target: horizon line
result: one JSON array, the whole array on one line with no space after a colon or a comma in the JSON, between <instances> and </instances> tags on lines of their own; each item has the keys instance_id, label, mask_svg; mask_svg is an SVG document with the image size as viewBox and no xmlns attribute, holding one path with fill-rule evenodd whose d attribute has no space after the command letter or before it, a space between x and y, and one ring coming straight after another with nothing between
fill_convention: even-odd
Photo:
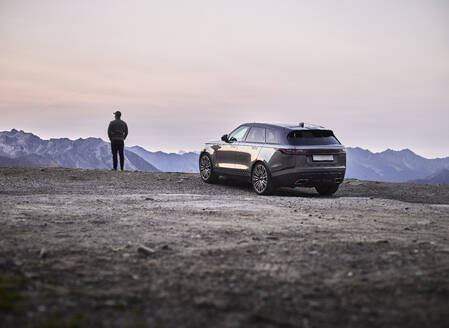
<instances>
[{"instance_id":1,"label":"horizon line","mask_svg":"<svg viewBox=\"0 0 449 328\"><path fill-rule=\"evenodd\" d=\"M364 148L360 146L345 146L345 148L349 148L354 149L358 148L362 150L368 151L373 154L380 154L389 151L400 152L405 151L409 151L418 156L427 159L444 159L449 157L449 155L442 157L436 157L430 158L420 155L411 149L409 148L405 148L398 150L390 148L386 148L385 150L376 152L371 150L367 148ZM67 139L71 141L83 140L90 139L99 139L104 142L108 143L110 142L100 137L88 137L84 138L80 137L76 139L72 139L68 137L63 137L44 139L37 135L32 132L27 132L23 130L19 130L15 128L11 128L13 129L9 130L0 131L0 133L7 132L20 132L33 135L44 141L47 141L61 139ZM161 152L169 154L191 153L197 153L201 150L188 150L180 149L176 152L169 151L163 150L157 150L151 151L140 145L136 144L131 146L125 146L129 148L134 147L140 147L147 151L152 152Z\"/></svg>"}]
</instances>

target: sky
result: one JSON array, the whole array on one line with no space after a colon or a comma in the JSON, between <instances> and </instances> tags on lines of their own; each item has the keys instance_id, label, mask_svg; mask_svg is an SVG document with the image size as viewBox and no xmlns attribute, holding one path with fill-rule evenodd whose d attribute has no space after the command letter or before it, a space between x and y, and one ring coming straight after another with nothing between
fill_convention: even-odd
<instances>
[{"instance_id":1,"label":"sky","mask_svg":"<svg viewBox=\"0 0 449 328\"><path fill-rule=\"evenodd\" d=\"M63 137L74 139L93 136L107 140L107 126L115 110L120 110L130 129L127 145L139 145L153 151L199 150L205 141L216 140L240 124L247 122L306 122L322 125L332 129L343 144L377 151L408 148L428 158L449 156L449 1L443 0L316 0L312 1L290 0L184 0L144 1L84 0L0 0L0 130L18 129L34 133L45 139Z\"/></svg>"}]
</instances>

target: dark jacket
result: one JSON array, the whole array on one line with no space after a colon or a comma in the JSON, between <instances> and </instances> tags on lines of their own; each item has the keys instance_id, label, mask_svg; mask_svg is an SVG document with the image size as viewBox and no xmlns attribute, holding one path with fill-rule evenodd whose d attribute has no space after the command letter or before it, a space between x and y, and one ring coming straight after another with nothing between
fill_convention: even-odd
<instances>
[{"instance_id":1,"label":"dark jacket","mask_svg":"<svg viewBox=\"0 0 449 328\"><path fill-rule=\"evenodd\" d=\"M108 136L111 141L114 140L120 140L124 141L126 138L128 134L128 128L126 122L120 119L116 119L112 121L111 121L108 128Z\"/></svg>"}]
</instances>

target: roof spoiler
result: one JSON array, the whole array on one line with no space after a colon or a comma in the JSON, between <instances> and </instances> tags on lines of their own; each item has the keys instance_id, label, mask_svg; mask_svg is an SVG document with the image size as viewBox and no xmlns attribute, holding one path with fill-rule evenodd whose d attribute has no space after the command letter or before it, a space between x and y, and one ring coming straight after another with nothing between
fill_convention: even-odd
<instances>
[{"instance_id":1,"label":"roof spoiler","mask_svg":"<svg viewBox=\"0 0 449 328\"><path fill-rule=\"evenodd\" d=\"M308 128L319 128L324 129L325 127L318 125L307 123L301 122L297 125L301 128L307 127Z\"/></svg>"}]
</instances>

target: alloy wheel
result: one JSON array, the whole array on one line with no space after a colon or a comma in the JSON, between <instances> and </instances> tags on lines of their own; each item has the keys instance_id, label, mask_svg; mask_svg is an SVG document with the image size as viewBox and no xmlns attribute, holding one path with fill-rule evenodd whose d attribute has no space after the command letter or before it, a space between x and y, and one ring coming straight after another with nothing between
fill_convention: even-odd
<instances>
[{"instance_id":1,"label":"alloy wheel","mask_svg":"<svg viewBox=\"0 0 449 328\"><path fill-rule=\"evenodd\" d=\"M258 193L263 193L267 187L268 183L268 174L267 170L264 165L260 164L258 164L254 169L252 180L254 188Z\"/></svg>"},{"instance_id":2,"label":"alloy wheel","mask_svg":"<svg viewBox=\"0 0 449 328\"><path fill-rule=\"evenodd\" d=\"M207 155L203 155L201 158L200 163L200 173L203 180L207 180L210 178L212 170L212 164L210 159Z\"/></svg>"}]
</instances>

